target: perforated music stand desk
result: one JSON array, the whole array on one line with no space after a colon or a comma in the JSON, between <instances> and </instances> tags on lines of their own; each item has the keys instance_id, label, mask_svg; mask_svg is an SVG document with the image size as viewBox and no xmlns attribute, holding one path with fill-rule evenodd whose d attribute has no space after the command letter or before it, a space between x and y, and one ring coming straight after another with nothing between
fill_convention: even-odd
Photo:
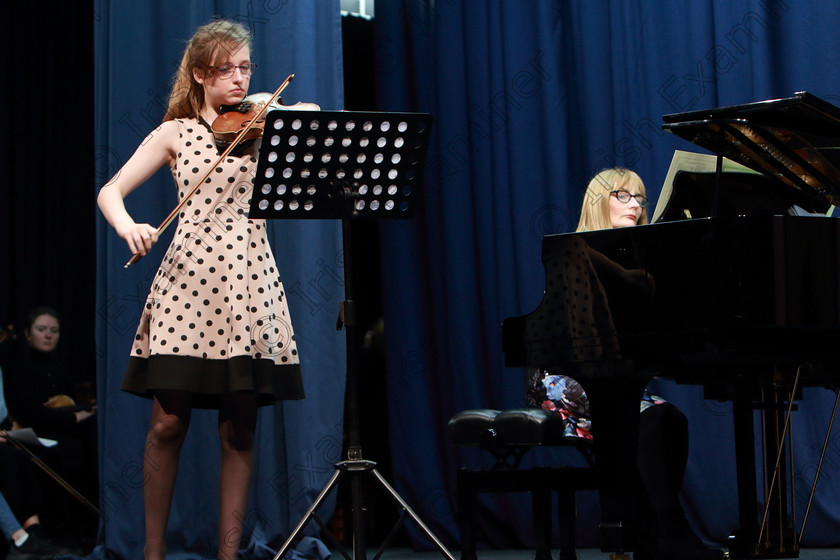
<instances>
[{"instance_id":1,"label":"perforated music stand desk","mask_svg":"<svg viewBox=\"0 0 840 560\"><path fill-rule=\"evenodd\" d=\"M249 215L253 218L380 219L411 219L421 191L420 177L425 158L432 115L412 113L301 111L274 110L267 115Z\"/></svg>"},{"instance_id":2,"label":"perforated music stand desk","mask_svg":"<svg viewBox=\"0 0 840 560\"><path fill-rule=\"evenodd\" d=\"M298 219L342 219L344 262L345 300L341 305L338 325L344 327L347 339L347 386L346 405L347 459L335 464L336 471L274 558L278 560L285 555L300 532L312 518L325 525L316 515L317 510L344 474L351 475L354 560L364 560L366 552L364 534L361 475L371 474L399 506L402 513L377 554L377 558L388 545L408 514L448 560L455 560L440 541L375 468L376 463L362 459L359 432L359 401L355 328L356 324L352 284L352 257L349 222L359 219L407 219L412 217L421 195L420 178L425 159L432 119L431 115L413 113L302 111L274 110L267 114L249 213L249 218ZM346 558L350 559L343 547L333 539L333 543Z\"/></svg>"}]
</instances>

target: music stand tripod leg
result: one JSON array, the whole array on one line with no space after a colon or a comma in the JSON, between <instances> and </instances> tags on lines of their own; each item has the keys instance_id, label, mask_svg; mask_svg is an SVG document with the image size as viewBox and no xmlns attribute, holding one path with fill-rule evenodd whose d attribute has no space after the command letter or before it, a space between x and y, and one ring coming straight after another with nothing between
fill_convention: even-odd
<instances>
[{"instance_id":1,"label":"music stand tripod leg","mask_svg":"<svg viewBox=\"0 0 840 560\"><path fill-rule=\"evenodd\" d=\"M451 553L450 553L443 544L429 528L400 496L393 487L391 487L381 474L375 468L370 471L378 481L382 487L386 490L395 502L399 504L402 509L411 517L429 539L433 541L438 550L449 560L455 560Z\"/></svg>"},{"instance_id":2,"label":"music stand tripod leg","mask_svg":"<svg viewBox=\"0 0 840 560\"><path fill-rule=\"evenodd\" d=\"M279 560L285 556L294 541L298 535L313 517L318 509L334 487L340 477L342 471L336 468L336 470L326 485L321 491L293 531L291 533L286 541L274 557L274 560Z\"/></svg>"}]
</instances>

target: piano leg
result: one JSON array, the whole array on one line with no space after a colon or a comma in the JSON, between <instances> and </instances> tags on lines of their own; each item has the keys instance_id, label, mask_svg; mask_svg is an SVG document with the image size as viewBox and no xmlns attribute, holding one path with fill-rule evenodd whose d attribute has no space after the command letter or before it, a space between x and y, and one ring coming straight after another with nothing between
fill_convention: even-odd
<instances>
[{"instance_id":1,"label":"piano leg","mask_svg":"<svg viewBox=\"0 0 840 560\"><path fill-rule=\"evenodd\" d=\"M747 558L751 557L758 535L757 521L758 517L757 504L757 483L755 467L754 409L753 405L752 388L739 387L733 403L733 411L738 497L739 519L739 529L731 540L729 548L733 558Z\"/></svg>"},{"instance_id":2,"label":"piano leg","mask_svg":"<svg viewBox=\"0 0 840 560\"><path fill-rule=\"evenodd\" d=\"M589 397L596 467L598 474L599 496L601 511L600 538L602 551L616 553L610 556L615 559L630 558L625 554L636 549L636 493L639 483L637 471L640 400L648 379L612 377L608 379L579 379Z\"/></svg>"},{"instance_id":3,"label":"piano leg","mask_svg":"<svg viewBox=\"0 0 840 560\"><path fill-rule=\"evenodd\" d=\"M784 455L779 463L779 472L773 478L773 472L779 453L783 453L786 447L782 437L786 406L789 399L785 385L770 381L762 384L757 395L755 387L737 386L733 402L739 517L740 527L730 539L730 554L732 558L799 558L799 547L788 509L787 465ZM757 408L761 422L763 479L764 496L767 512L759 511L758 482L756 471L755 412ZM766 523L761 531L761 521ZM769 487L772 478L774 487Z\"/></svg>"}]
</instances>

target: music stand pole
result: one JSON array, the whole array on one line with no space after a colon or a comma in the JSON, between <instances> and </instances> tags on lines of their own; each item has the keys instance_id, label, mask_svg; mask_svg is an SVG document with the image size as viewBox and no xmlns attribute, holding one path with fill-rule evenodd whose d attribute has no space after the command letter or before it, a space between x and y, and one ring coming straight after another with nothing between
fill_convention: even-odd
<instances>
[{"instance_id":1,"label":"music stand pole","mask_svg":"<svg viewBox=\"0 0 840 560\"><path fill-rule=\"evenodd\" d=\"M358 361L357 345L358 341L356 330L357 326L356 304L353 289L353 265L350 220L352 213L352 197L349 189L343 189L345 216L342 220L342 236L344 263L345 300L341 304L337 326L345 328L347 369L346 374L345 405L345 429L347 436L347 448L346 452L347 468L351 465L362 467L361 471L351 471L355 473L365 472L368 467L373 468L375 463L368 464L363 458L360 436L360 429ZM361 477L355 474L351 477L351 506L353 533L354 558L364 560L366 547L364 535L363 491Z\"/></svg>"},{"instance_id":2,"label":"music stand pole","mask_svg":"<svg viewBox=\"0 0 840 560\"><path fill-rule=\"evenodd\" d=\"M335 472L273 559L281 560L312 518L325 527L315 513L343 476L350 476L354 560L365 560L365 549L362 475L370 475L399 507L401 514L374 558L379 559L408 515L448 560L455 560L443 544L376 469L376 462L364 460L360 439L360 429L356 305L353 292L353 257L350 224L355 219L411 218L419 192L419 178L425 156L431 117L424 114L347 112L273 111L267 115L249 216L253 218L341 219L344 263L345 300L340 304L338 328L345 328L347 366L345 399L346 459L335 464ZM345 558L351 560L341 544L331 539Z\"/></svg>"}]
</instances>

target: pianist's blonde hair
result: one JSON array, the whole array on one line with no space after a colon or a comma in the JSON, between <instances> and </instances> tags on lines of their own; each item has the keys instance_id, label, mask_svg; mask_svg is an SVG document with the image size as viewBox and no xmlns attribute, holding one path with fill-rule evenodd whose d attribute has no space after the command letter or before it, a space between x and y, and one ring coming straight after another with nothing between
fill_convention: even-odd
<instances>
[{"instance_id":1,"label":"pianist's blonde hair","mask_svg":"<svg viewBox=\"0 0 840 560\"><path fill-rule=\"evenodd\" d=\"M645 186L639 175L632 171L621 167L616 167L603 170L593 177L588 184L583 201L580 220L576 231L591 231L603 229L611 229L609 200L611 192L617 190L625 190L639 194L645 195ZM643 208L638 223L639 225L648 223L647 209Z\"/></svg>"}]
</instances>

